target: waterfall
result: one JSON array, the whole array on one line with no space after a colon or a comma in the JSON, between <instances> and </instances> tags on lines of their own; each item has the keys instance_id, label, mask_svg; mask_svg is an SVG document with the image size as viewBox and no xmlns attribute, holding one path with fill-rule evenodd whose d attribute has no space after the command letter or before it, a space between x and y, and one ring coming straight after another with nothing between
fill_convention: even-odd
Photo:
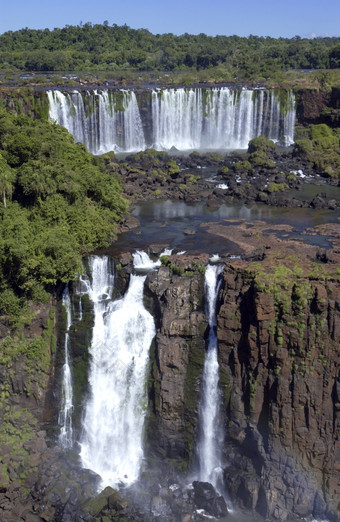
<instances>
[{"instance_id":1,"label":"waterfall","mask_svg":"<svg viewBox=\"0 0 340 522\"><path fill-rule=\"evenodd\" d=\"M295 108L295 97L293 91L287 91L287 106L286 113L284 117L283 137L282 140L284 145L287 146L294 144L294 132L296 115Z\"/></svg>"},{"instance_id":2,"label":"waterfall","mask_svg":"<svg viewBox=\"0 0 340 522\"><path fill-rule=\"evenodd\" d=\"M244 89L240 91L230 89L226 87L208 89L194 88L189 89L183 88L176 89L154 90L152 96L153 146L158 149L169 149L174 146L178 149L246 149L249 141L253 138L262 134L285 145L293 144L295 117L295 98L292 92L287 93L287 105L285 114L281 112L280 97L275 91L253 90Z\"/></svg>"},{"instance_id":3,"label":"waterfall","mask_svg":"<svg viewBox=\"0 0 340 522\"><path fill-rule=\"evenodd\" d=\"M66 328L64 344L64 362L62 376L62 397L58 423L60 427L60 432L59 439L63 446L68 448L72 447L73 443L72 413L73 409L73 398L72 381L69 356L69 330L72 324L71 313L71 304L68 285L65 287L62 298L62 303L66 311Z\"/></svg>"},{"instance_id":4,"label":"waterfall","mask_svg":"<svg viewBox=\"0 0 340 522\"><path fill-rule=\"evenodd\" d=\"M119 152L129 152L143 150L148 147L167 150L175 147L180 150L229 149L245 149L252 138L263 135L284 145L291 145L294 140L295 110L295 97L292 91L285 92L285 102L284 107L278 90L253 90L247 89L237 90L224 87L216 88L184 88L156 89L146 92L139 106L136 95L133 91L121 90L105 90L61 92L56 90L47 92L49 103L49 118L67 128L73 135L76 142L84 143L91 153L100 154L113 150ZM144 130L151 137L146 140Z\"/></svg>"},{"instance_id":5,"label":"waterfall","mask_svg":"<svg viewBox=\"0 0 340 522\"><path fill-rule=\"evenodd\" d=\"M162 91L152 90L152 109L153 135L154 147L157 149L169 149L173 146L181 150L198 148L202 132L203 120L202 89L185 89L166 89Z\"/></svg>"},{"instance_id":6,"label":"waterfall","mask_svg":"<svg viewBox=\"0 0 340 522\"><path fill-rule=\"evenodd\" d=\"M91 353L91 361L89 381L90 387L90 395L85 408L80 456L84 467L91 469L100 475L104 486L109 485L132 484L138 477L143 457L142 438L143 427L146 410L146 397L145 382L150 344L155 334L155 328L153 319L143 306L143 291L146 275L131 275L129 286L124 298L112 301L113 278L108 257L90 257L92 280L86 281L90 298L93 302L95 315Z\"/></svg>"},{"instance_id":7,"label":"waterfall","mask_svg":"<svg viewBox=\"0 0 340 522\"><path fill-rule=\"evenodd\" d=\"M205 274L205 291L207 306L207 316L209 327L209 333L203 375L201 402L199 412L199 420L200 434L197 451L199 467L199 480L212 483L217 490L221 472L221 450L223 442L223 429L219 417L219 413L221 405L221 400L218 383L219 379L218 349L216 331L216 304L220 283L219 276L223 268L221 265L208 265Z\"/></svg>"},{"instance_id":8,"label":"waterfall","mask_svg":"<svg viewBox=\"0 0 340 522\"><path fill-rule=\"evenodd\" d=\"M131 152L145 149L145 145L141 119L135 93L127 90L111 91L105 90L82 93L78 91L66 92L65 93L56 90L47 92L49 103L49 119L63 126L74 136L75 142L80 142L86 145L87 149L94 154L102 154L109 151L126 152Z\"/></svg>"}]
</instances>

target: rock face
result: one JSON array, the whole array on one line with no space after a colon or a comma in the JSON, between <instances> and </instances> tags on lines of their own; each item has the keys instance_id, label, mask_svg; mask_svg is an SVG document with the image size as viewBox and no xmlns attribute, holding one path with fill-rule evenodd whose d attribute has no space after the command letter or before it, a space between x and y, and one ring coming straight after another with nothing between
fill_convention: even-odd
<instances>
[{"instance_id":1,"label":"rock face","mask_svg":"<svg viewBox=\"0 0 340 522\"><path fill-rule=\"evenodd\" d=\"M325 123L331 126L338 126L340 121L339 104L339 88L334 86L330 92L319 90L303 89L298 92L297 108L296 113L298 123L303 124Z\"/></svg>"},{"instance_id":2,"label":"rock face","mask_svg":"<svg viewBox=\"0 0 340 522\"><path fill-rule=\"evenodd\" d=\"M302 270L301 265L264 267L266 259L232 259L226 263L217 304L217 333L219 345L220 385L224 400L223 419L225 430L223 469L225 485L233 505L257 520L281 521L311 516L336 522L340 521L340 365L340 282L334 263L322 263L330 269L323 272L318 264L314 271ZM151 351L150 376L148 386L150 404L145 440L147 464L135 502L134 492L125 492L133 501L130 507L114 490L106 490L97 496L98 476L80 467L77 455L53 445L42 429L43 421L53 422L53 417L45 406L45 419L41 415L46 399L53 401L55 391L47 389L47 381L53 374L46 364L41 382L21 368L22 354L17 359L9 381L3 371L0 375L2 384L9 382L10 399L2 404L3 420L8 424L7 447L2 435L2 472L0 492L0 518L5 521L24 520L88 520L124 516L126 520L204 520L201 510L217 518L225 517L227 511L224 501L208 483L196 482L188 488L188 476L195 466L198 408L205 351L206 319L205 314L203 265L208 262L205 256L190 261L189 256L169 256L164 267L148 275L146 282L146 303L155 317L157 332ZM80 346L87 343L85 323L72 332L76 349L75 360L83 376ZM31 332L25 332L31 338L48 330L49 313L47 309L39 312ZM20 448L8 430L20 430L22 442ZM54 349L45 337L49 358ZM88 321L91 325L91 308L88 302Z\"/></svg>"},{"instance_id":3,"label":"rock face","mask_svg":"<svg viewBox=\"0 0 340 522\"><path fill-rule=\"evenodd\" d=\"M312 276L291 278L284 275L265 285L259 284L258 273L235 263L225 268L219 298L218 325L220 380L224 395L226 442L224 475L231 500L237 505L271 520L286 520L291 517L310 516L339 520L340 478L340 443L338 439L340 423L340 386L339 363L340 319L340 285L337 279L320 280ZM163 268L149 280L148 288L158 308L159 326L154 349L153 382L151 389L154 414L149 424L150 453L176 465L188 468L194 459L197 404L204 351L202 335L207 327L203 312L201 276L187 277L170 277L168 268Z\"/></svg>"},{"instance_id":4,"label":"rock face","mask_svg":"<svg viewBox=\"0 0 340 522\"><path fill-rule=\"evenodd\" d=\"M173 459L179 469L188 466L193 450L197 418L197 409L200 378L204 361L204 351L205 347L204 336L207 325L203 308L203 278L200 273L190 277L174 275L170 277L170 269L162 266L159 271L148 278L148 291L154 302L155 315L159 321L154 347L152 374L152 386L150 391L153 402L153 414L149 420L150 441L152 445L152 452L166 464L167 459Z\"/></svg>"},{"instance_id":5,"label":"rock face","mask_svg":"<svg viewBox=\"0 0 340 522\"><path fill-rule=\"evenodd\" d=\"M291 285L283 280L279 295L274 288L257 289L252 280L248 284L246 275L235 268L225 269L218 323L219 346L228 421L227 437L234 448L251 464L254 471L248 480L249 470L236 476L232 473L239 465L238 458L230 461L231 470L225 469L230 487L235 499L241 490L244 504L274 519L284 520L292 513L302 517L312 514L316 517L325 516L335 520L339 519L340 480L339 395L340 289L339 281L317 281L307 278Z\"/></svg>"}]
</instances>

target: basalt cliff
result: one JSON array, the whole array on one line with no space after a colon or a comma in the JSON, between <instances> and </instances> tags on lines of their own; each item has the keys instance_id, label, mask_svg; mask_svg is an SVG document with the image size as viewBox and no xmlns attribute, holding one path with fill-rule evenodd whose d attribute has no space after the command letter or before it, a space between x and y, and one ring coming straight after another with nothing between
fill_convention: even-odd
<instances>
[{"instance_id":1,"label":"basalt cliff","mask_svg":"<svg viewBox=\"0 0 340 522\"><path fill-rule=\"evenodd\" d=\"M231 500L271 520L280 520L311 515L337 520L339 515L339 394L340 289L338 280L294 274L296 267L288 268L279 265L266 281L242 261L236 260L225 267L219 296L217 334L219 343L220 382L224 397L225 449L224 475ZM193 451L197 414L197 399L202 363L202 314L199 277L169 276L169 269L164 268L148 283L161 311L159 329L157 334L154 364L154 405L152 453L181 463L186 459L194 459Z\"/></svg>"},{"instance_id":2,"label":"basalt cliff","mask_svg":"<svg viewBox=\"0 0 340 522\"><path fill-rule=\"evenodd\" d=\"M339 414L340 410L339 344L340 338L340 282L336 263L299 262L296 256L289 261L268 248L249 259L222 259L224 267L217 305L217 334L219 346L220 387L223 398L223 421L225 434L222 466L227 498L234 506L255 519L284 520L310 516L339 521L340 470ZM53 365L44 369L24 366L23 355L18 356L16 366L1 374L3 394L2 403L3 414L12 413L12 431L22 430L22 444L2 442L2 479L0 508L2 520L104 520L124 516L129 520L201 520L196 513L197 501L189 496L185 501L169 487L171 481L183 481L195 467L195 446L197 434L197 411L201 385L207 327L204 309L203 274L207 256L172 256L165 260L162 267L148 276L146 282L146 304L155 317L157 333L151 349L151 363L148 382L149 404L145 440L146 464L140 483L145 482L147 505L132 508L112 489L96 497L96 479L93 473L80 469L76 455L65 457L65 452L55 445L53 412L57 410L58 393L55 376L58 372L58 356L47 347ZM84 316L84 329L79 325L73 333L85 346L91 312L90 306ZM120 259L120 281L123 289L130 272L128 255ZM36 310L38 330L51 331L51 318ZM149 485L157 475L162 484L162 495ZM75 364L84 364L85 354L75 353ZM30 419L23 417L27 407ZM23 466L20 450L26 458ZM10 457L16 451L21 458Z\"/></svg>"}]
</instances>

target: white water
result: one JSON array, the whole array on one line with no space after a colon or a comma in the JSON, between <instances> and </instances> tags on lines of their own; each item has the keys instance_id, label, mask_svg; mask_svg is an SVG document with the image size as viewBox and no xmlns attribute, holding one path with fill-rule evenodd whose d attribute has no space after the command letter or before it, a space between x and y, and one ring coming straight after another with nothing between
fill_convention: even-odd
<instances>
[{"instance_id":1,"label":"white water","mask_svg":"<svg viewBox=\"0 0 340 522\"><path fill-rule=\"evenodd\" d=\"M156 332L152 316L143 307L143 289L146 276L132 275L127 293L123 298L115 301L111 300L113 281L108 258L91 257L92 283L87 281L89 295L94 304L95 317L91 350L90 385L90 397L86 405L83 426L84 431L81 443L81 458L84 467L92 469L102 477L102 486L110 485L114 487L122 483L130 484L137 480L143 458L142 436L146 406L145 380L150 344Z\"/></svg>"},{"instance_id":2,"label":"white water","mask_svg":"<svg viewBox=\"0 0 340 522\"><path fill-rule=\"evenodd\" d=\"M160 267L161 265L161 261L159 260L153 262L150 258L146 252L137 250L133 255L134 264L134 268L138 271L148 271L153 270Z\"/></svg>"},{"instance_id":3,"label":"white water","mask_svg":"<svg viewBox=\"0 0 340 522\"><path fill-rule=\"evenodd\" d=\"M199 418L200 436L197 451L199 466L199 480L210 482L218 491L221 472L221 450L223 443L223 428L219 419L219 412L221 405L221 399L218 385L219 381L218 347L216 334L215 330L216 326L216 303L220 284L219 281L219 276L222 270L222 265L208 265L205 274L205 292L207 304L207 317L209 325L209 335L203 373L202 395L199 413Z\"/></svg>"},{"instance_id":4,"label":"white water","mask_svg":"<svg viewBox=\"0 0 340 522\"><path fill-rule=\"evenodd\" d=\"M292 92L288 93L286 114L281 114L280 97L273 91L256 91L244 89L238 92L225 87L202 90L198 88L184 89L186 88L158 90L152 91L152 107L154 147L167 150L174 146L179 150L192 149L246 149L249 141L256 136L263 135L285 145L293 144L295 117L295 98Z\"/></svg>"},{"instance_id":5,"label":"white water","mask_svg":"<svg viewBox=\"0 0 340 522\"><path fill-rule=\"evenodd\" d=\"M80 142L86 145L87 149L94 154L102 154L109 151L118 151L131 152L145 149L144 136L141 119L135 93L132 91L122 90L115 93L107 90L82 93L75 91L66 94L56 90L47 92L49 103L49 119L63 126L74 136L75 142Z\"/></svg>"},{"instance_id":6,"label":"white water","mask_svg":"<svg viewBox=\"0 0 340 522\"><path fill-rule=\"evenodd\" d=\"M148 140L144 135L141 112L134 92L125 90L115 91L103 90L83 93L76 91L65 93L58 91L48 91L50 119L65 127L73 134L75 141L84 143L91 153L100 154L113 150L120 152L129 152L143 150L148 147L167 150L175 147L180 150L203 149L245 149L252 138L263 135L286 146L294 142L295 98L293 92L288 92L285 110L281 111L280 97L275 91L243 89L239 91L223 87L209 89L193 88L166 89L150 91L151 118L147 118L146 126L151 126Z\"/></svg>"},{"instance_id":7,"label":"white water","mask_svg":"<svg viewBox=\"0 0 340 522\"><path fill-rule=\"evenodd\" d=\"M137 272L146 272L157 269L161 266L161 262L160 258L163 256L168 256L172 254L172 249L166 248L160 255L159 259L156 261L152 261L149 256L146 252L137 250L133 255L133 261L134 267Z\"/></svg>"},{"instance_id":8,"label":"white water","mask_svg":"<svg viewBox=\"0 0 340 522\"><path fill-rule=\"evenodd\" d=\"M69 329L72 323L71 314L71 304L68 286L67 285L63 293L62 300L63 305L66 311L66 328L64 344L64 361L62 377L62 396L61 405L58 422L60 429L59 440L64 447L70 448L73 444L73 428L72 423L73 399L72 378L71 373L69 353Z\"/></svg>"}]
</instances>

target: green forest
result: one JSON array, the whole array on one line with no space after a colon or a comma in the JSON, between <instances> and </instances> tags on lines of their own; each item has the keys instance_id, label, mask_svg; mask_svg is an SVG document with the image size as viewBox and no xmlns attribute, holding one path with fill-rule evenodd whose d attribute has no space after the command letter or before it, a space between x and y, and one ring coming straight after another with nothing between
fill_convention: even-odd
<instances>
[{"instance_id":1,"label":"green forest","mask_svg":"<svg viewBox=\"0 0 340 522\"><path fill-rule=\"evenodd\" d=\"M72 136L63 127L40 120L33 120L23 115L16 116L0 108L0 191L1 195L0 214L0 314L7 313L15 320L26 300L45 301L58 283L73 280L82 270L80 262L81 256L99 247L110 244L115 236L117 225L127 208L126 202L120 195L122 185L114 173L109 173L105 166L104 159L92 156L81 143L75 144Z\"/></svg>"},{"instance_id":2,"label":"green forest","mask_svg":"<svg viewBox=\"0 0 340 522\"><path fill-rule=\"evenodd\" d=\"M203 34L195 35L153 34L145 29L133 29L126 25L120 26L114 24L110 26L106 20L103 24L93 24L89 22L76 26L67 26L63 28L36 30L25 28L15 32L9 31L0 36L0 71L6 72L29 71L51 72L56 71L118 71L122 70L143 71L195 71L217 69L225 80L240 79L267 78L281 71L305 69L332 69L340 67L340 38L331 37L308 39L297 36L291 39L253 36L246 37L218 35L214 37Z\"/></svg>"},{"instance_id":3,"label":"green forest","mask_svg":"<svg viewBox=\"0 0 340 522\"><path fill-rule=\"evenodd\" d=\"M91 156L80 142L75 144L71 135L62 127L47 122L47 115L39 120L37 106L34 111L36 119L22 115L16 104L21 95L19 91L11 97L15 115L0 107L0 290L0 315L6 312L13 318L17 317L25 301L45 301L59 284L74 279L81 269L80 260L83 255L112 242L119 222L127 209L127 203L120 195L122 187L113 167L109 170L106 164L111 158ZM190 81L200 72L206 73L207 80L214 78L224 81L247 80L259 81L277 77L283 71L316 70L321 88L337 82L340 64L340 38L293 39L250 36L246 38L231 36L153 34L144 29L135 30L125 26L88 23L56 29L10 31L0 35L0 63L1 81L6 82L6 74L20 74L28 71L47 73L79 71L93 73L101 71L109 73L124 71L140 73L144 71L167 72L185 84L178 71L187 72ZM46 112L46 107L40 107L41 111Z\"/></svg>"}]
</instances>

